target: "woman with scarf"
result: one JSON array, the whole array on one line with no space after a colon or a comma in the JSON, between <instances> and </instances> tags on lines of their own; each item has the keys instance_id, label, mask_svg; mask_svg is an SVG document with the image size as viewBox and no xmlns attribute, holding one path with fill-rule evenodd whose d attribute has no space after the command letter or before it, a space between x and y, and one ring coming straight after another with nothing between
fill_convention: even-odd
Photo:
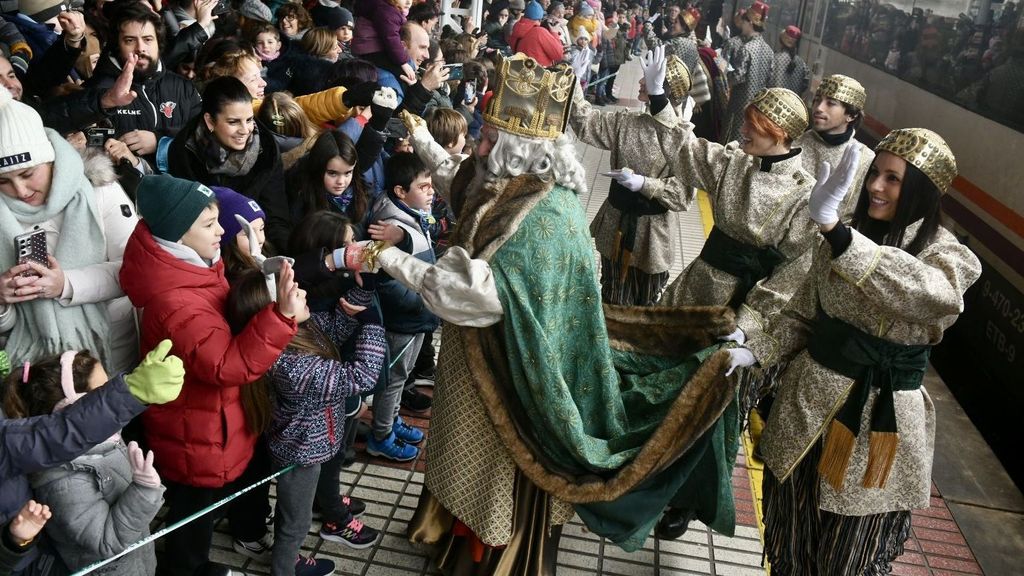
<instances>
[{"instance_id":1,"label":"woman with scarf","mask_svg":"<svg viewBox=\"0 0 1024 576\"><path fill-rule=\"evenodd\" d=\"M168 172L172 175L211 186L221 186L233 189L257 201L267 214L266 235L270 244L280 251L286 249L290 226L282 165L277 144L270 130L255 120L251 94L244 84L235 77L225 76L210 81L203 91L202 114L192 119L172 141L168 154Z\"/></svg>"},{"instance_id":2,"label":"woman with scarf","mask_svg":"<svg viewBox=\"0 0 1024 576\"><path fill-rule=\"evenodd\" d=\"M132 368L137 360L137 340L133 311L118 282L124 248L137 220L134 208L117 181L111 162L101 150L88 149L84 158L57 132L44 128L38 112L13 98L8 89L0 87L0 252L0 336L6 339L5 349L13 365L56 355L68 349L87 349L95 352L111 374ZM38 230L44 231L45 260L28 264L16 248L15 237Z\"/></svg>"},{"instance_id":3,"label":"woman with scarf","mask_svg":"<svg viewBox=\"0 0 1024 576\"><path fill-rule=\"evenodd\" d=\"M764 458L765 552L774 573L852 575L889 573L892 560L901 554L911 526L911 510L929 507L936 421L933 404L922 384L930 349L964 309L964 293L978 278L982 269L976 256L940 224L940 198L956 175L955 157L942 138L927 129L894 129L879 143L849 226L840 221L839 205L857 172L859 148L848 148L833 175L824 163L809 202L809 214L824 239L813 253L811 271L794 297L765 333L730 351L733 366L784 364L771 414L760 443Z\"/></svg>"}]
</instances>

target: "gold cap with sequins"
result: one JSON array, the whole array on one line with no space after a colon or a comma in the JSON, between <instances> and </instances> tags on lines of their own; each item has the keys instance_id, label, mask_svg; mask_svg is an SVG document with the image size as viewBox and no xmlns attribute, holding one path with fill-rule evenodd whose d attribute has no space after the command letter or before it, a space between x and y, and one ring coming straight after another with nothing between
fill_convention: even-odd
<instances>
[{"instance_id":1,"label":"gold cap with sequins","mask_svg":"<svg viewBox=\"0 0 1024 576\"><path fill-rule=\"evenodd\" d=\"M957 174L955 157L946 142L937 134L930 130L922 128L904 128L890 131L877 145L875 152L889 152L903 159L923 172L941 192L946 193Z\"/></svg>"},{"instance_id":2,"label":"gold cap with sequins","mask_svg":"<svg viewBox=\"0 0 1024 576\"><path fill-rule=\"evenodd\" d=\"M863 110L866 103L866 92L864 88L858 81L851 77L839 74L833 74L823 79L815 94L816 97L821 97L830 98Z\"/></svg>"},{"instance_id":3,"label":"gold cap with sequins","mask_svg":"<svg viewBox=\"0 0 1024 576\"><path fill-rule=\"evenodd\" d=\"M807 109L800 97L795 93L787 89L775 87L764 89L758 93L750 104L784 130L791 139L797 139L807 128L809 120Z\"/></svg>"},{"instance_id":4,"label":"gold cap with sequins","mask_svg":"<svg viewBox=\"0 0 1024 576\"><path fill-rule=\"evenodd\" d=\"M501 130L531 138L557 139L563 132L568 119L572 95L576 80L570 67L562 65L546 69L535 60L522 54L517 54L509 58L502 59L498 65L495 89L483 112L484 121Z\"/></svg>"},{"instance_id":5,"label":"gold cap with sequins","mask_svg":"<svg viewBox=\"0 0 1024 576\"><path fill-rule=\"evenodd\" d=\"M678 103L684 100L687 96L691 88L692 82L690 72L687 66L678 56L673 54L668 57L666 63L666 80L664 85L667 90L668 96L673 103Z\"/></svg>"}]
</instances>

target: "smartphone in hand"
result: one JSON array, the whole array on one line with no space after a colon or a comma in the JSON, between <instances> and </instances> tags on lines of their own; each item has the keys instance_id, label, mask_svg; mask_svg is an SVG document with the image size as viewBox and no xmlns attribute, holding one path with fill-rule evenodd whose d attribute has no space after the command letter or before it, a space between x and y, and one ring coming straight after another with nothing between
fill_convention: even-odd
<instances>
[{"instance_id":1,"label":"smartphone in hand","mask_svg":"<svg viewBox=\"0 0 1024 576\"><path fill-rule=\"evenodd\" d=\"M18 256L18 264L25 264L29 262L35 262L45 267L49 268L49 263L46 242L45 230L39 228L19 235L14 238L15 245ZM34 270L27 270L20 275L26 277L38 275Z\"/></svg>"}]
</instances>

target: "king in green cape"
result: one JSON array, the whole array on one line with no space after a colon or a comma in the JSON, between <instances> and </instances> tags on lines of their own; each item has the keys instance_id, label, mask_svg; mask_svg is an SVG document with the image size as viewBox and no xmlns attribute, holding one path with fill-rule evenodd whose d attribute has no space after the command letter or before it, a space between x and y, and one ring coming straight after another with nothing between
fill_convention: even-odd
<instances>
[{"instance_id":1,"label":"king in green cape","mask_svg":"<svg viewBox=\"0 0 1024 576\"><path fill-rule=\"evenodd\" d=\"M392 247L371 242L355 243L345 260L361 262L362 271L386 273L422 295L425 305L444 320L429 440L425 486L408 532L411 541L432 546L436 562L446 573L552 575L561 526L577 513L589 529L629 551L640 548L667 504L693 509L700 520L720 533L732 534L736 520L730 482L740 425L733 384L723 376L729 358L716 339L735 330L733 314L727 307L655 308L602 306L594 252L578 193L586 189L586 177L572 140L563 134L575 80L570 70L543 68L522 55L501 62L492 96L484 103L484 126L475 156L462 160L436 149L421 119L405 116L415 149L431 169L435 188L446 197L458 217L451 248L433 266Z\"/></svg>"}]
</instances>

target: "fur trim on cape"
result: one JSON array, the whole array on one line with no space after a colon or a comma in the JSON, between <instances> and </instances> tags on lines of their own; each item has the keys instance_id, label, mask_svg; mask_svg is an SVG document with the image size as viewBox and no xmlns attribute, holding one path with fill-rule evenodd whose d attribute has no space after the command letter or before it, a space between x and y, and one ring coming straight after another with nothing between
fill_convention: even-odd
<instances>
[{"instance_id":1,"label":"fur trim on cape","mask_svg":"<svg viewBox=\"0 0 1024 576\"><path fill-rule=\"evenodd\" d=\"M612 305L605 303L604 312L609 338L613 348L624 351L672 357L680 357L713 344L719 336L727 335L735 330L735 314L730 308L723 306L683 307L653 307Z\"/></svg>"},{"instance_id":2,"label":"fur trim on cape","mask_svg":"<svg viewBox=\"0 0 1024 576\"><path fill-rule=\"evenodd\" d=\"M498 329L490 327L485 329L461 328L466 360L487 414L518 468L540 488L558 498L573 503L582 503L610 501L620 497L683 455L710 429L733 399L734 388L723 375L730 359L726 350L720 350L703 363L677 397L663 421L647 441L633 460L606 479L593 475L573 476L531 446L532 440L521 428L526 421L513 416L511 406L518 405L518 400L507 395L511 393L503 376L509 372Z\"/></svg>"}]
</instances>

